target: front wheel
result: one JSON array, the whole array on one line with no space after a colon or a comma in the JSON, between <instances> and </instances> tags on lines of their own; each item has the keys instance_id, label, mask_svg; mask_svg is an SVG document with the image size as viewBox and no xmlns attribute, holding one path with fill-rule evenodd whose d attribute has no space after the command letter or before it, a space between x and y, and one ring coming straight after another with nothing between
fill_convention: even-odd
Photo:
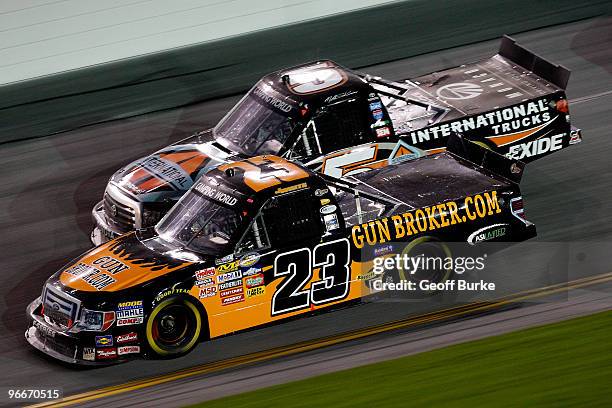
<instances>
[{"instance_id":1,"label":"front wheel","mask_svg":"<svg viewBox=\"0 0 612 408\"><path fill-rule=\"evenodd\" d=\"M196 306L190 300L183 298L170 298L158 304L153 310L148 318L146 326L146 339L150 350L158 357L175 357L186 354L190 351L197 345L202 329L202 317L200 312Z\"/></svg>"}]
</instances>

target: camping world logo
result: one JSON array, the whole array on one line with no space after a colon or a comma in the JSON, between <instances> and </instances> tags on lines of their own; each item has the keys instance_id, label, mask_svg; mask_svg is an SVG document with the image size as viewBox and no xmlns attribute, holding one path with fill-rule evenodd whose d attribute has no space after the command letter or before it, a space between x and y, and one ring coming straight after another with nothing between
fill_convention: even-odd
<instances>
[{"instance_id":1,"label":"camping world logo","mask_svg":"<svg viewBox=\"0 0 612 408\"><path fill-rule=\"evenodd\" d=\"M445 99L458 100L475 98L483 93L483 89L479 86L475 84L469 83L454 83L443 86L437 90L437 94L439 98Z\"/></svg>"}]
</instances>

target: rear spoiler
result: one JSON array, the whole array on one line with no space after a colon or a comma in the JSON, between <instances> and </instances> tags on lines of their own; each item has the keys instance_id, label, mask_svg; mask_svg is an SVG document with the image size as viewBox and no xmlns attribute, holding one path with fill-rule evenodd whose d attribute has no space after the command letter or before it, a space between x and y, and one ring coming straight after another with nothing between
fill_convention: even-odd
<instances>
[{"instance_id":1,"label":"rear spoiler","mask_svg":"<svg viewBox=\"0 0 612 408\"><path fill-rule=\"evenodd\" d=\"M493 151L488 148L469 140L453 132L448 140L446 151L485 170L516 184L520 183L525 166L524 162L509 159L502 155Z\"/></svg>"},{"instance_id":2,"label":"rear spoiler","mask_svg":"<svg viewBox=\"0 0 612 408\"><path fill-rule=\"evenodd\" d=\"M552 63L545 59L538 56L534 53L522 46L517 44L515 40L508 36L504 35L502 39L498 53L501 56L511 61L532 72L540 77L565 90L570 76L570 70L563 66Z\"/></svg>"}]
</instances>

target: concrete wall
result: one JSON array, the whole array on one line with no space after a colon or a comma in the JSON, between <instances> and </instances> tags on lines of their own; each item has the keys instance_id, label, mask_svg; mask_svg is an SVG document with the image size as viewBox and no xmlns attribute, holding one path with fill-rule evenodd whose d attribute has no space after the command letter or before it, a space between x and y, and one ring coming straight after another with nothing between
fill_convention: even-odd
<instances>
[{"instance_id":1,"label":"concrete wall","mask_svg":"<svg viewBox=\"0 0 612 408\"><path fill-rule=\"evenodd\" d=\"M391 2L386 0L193 0L1 0L0 5L0 84L22 80L193 44L207 42L269 28L378 5Z\"/></svg>"},{"instance_id":2,"label":"concrete wall","mask_svg":"<svg viewBox=\"0 0 612 408\"><path fill-rule=\"evenodd\" d=\"M365 10L361 10L256 32L248 34L147 55L0 87L0 143L51 134L90 124L178 106L244 91L264 73L298 63L321 58L330 58L346 66L355 68L492 38L549 25L572 21L610 12L610 1L560 0L521 0L498 2L486 0L459 0L437 1L409 0Z\"/></svg>"}]
</instances>

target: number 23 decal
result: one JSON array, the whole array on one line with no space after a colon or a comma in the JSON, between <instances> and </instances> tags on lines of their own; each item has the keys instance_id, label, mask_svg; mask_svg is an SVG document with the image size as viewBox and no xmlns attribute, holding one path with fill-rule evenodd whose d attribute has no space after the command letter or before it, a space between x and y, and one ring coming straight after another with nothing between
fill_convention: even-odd
<instances>
[{"instance_id":1,"label":"number 23 decal","mask_svg":"<svg viewBox=\"0 0 612 408\"><path fill-rule=\"evenodd\" d=\"M311 251L308 247L277 255L274 262L274 277L286 277L273 295L271 312L273 316L309 307L311 304L320 305L345 298L349 293L350 270L350 246L347 238L320 244ZM311 284L309 289L304 289L305 285L311 280L314 268L321 268L320 275L320 280Z\"/></svg>"}]
</instances>

